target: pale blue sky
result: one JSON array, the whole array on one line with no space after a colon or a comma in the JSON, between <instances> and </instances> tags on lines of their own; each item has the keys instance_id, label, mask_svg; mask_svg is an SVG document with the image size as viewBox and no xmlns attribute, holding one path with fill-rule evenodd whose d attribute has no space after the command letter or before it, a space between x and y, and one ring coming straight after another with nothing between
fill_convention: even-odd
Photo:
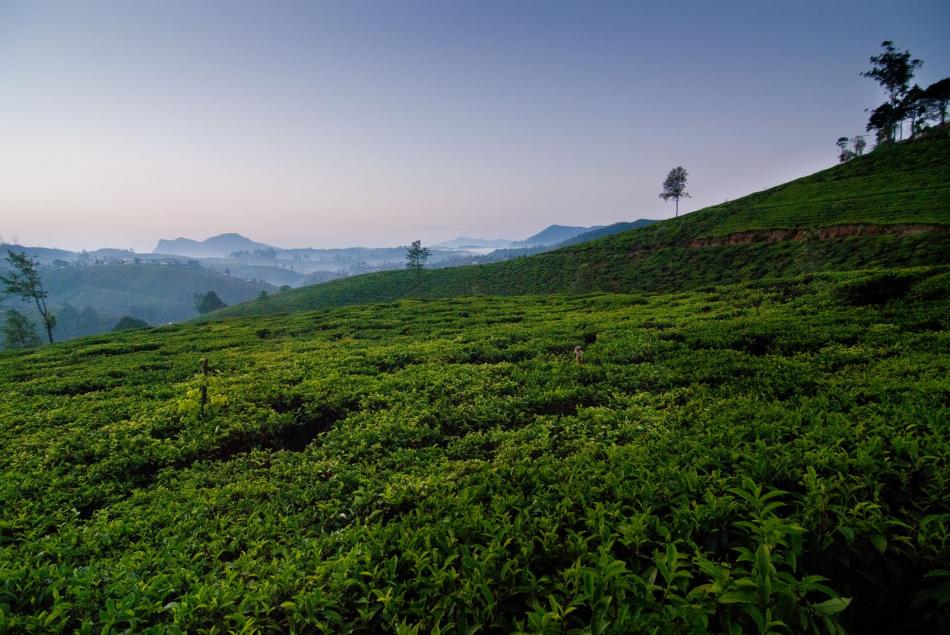
<instances>
[{"instance_id":1,"label":"pale blue sky","mask_svg":"<svg viewBox=\"0 0 950 635\"><path fill-rule=\"evenodd\" d=\"M837 136L863 133L866 108L883 100L877 86L859 75L885 38L926 61L917 78L923 85L950 74L950 2L463 2L440 1L342 2L226 1L0 2L0 233L25 243L66 247L130 246L149 251L159 237L196 237L232 230L280 246L395 245L418 237L430 243L460 235L521 238L551 223L590 225L673 214L657 196L665 172L681 163L691 172L688 211L832 165Z\"/></svg>"}]
</instances>

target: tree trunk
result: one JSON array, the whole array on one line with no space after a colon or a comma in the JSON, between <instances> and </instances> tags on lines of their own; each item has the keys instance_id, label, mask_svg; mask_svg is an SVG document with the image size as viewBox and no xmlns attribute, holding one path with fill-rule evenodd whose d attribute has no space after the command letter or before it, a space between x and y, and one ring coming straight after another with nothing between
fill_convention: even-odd
<instances>
[{"instance_id":1,"label":"tree trunk","mask_svg":"<svg viewBox=\"0 0 950 635\"><path fill-rule=\"evenodd\" d=\"M678 217L678 203L679 197L677 197L673 200L675 200L675 217Z\"/></svg>"},{"instance_id":2,"label":"tree trunk","mask_svg":"<svg viewBox=\"0 0 950 635\"><path fill-rule=\"evenodd\" d=\"M48 320L44 319L44 325L46 329L48 335L48 339L50 344L54 343L52 332L52 327L49 323Z\"/></svg>"}]
</instances>

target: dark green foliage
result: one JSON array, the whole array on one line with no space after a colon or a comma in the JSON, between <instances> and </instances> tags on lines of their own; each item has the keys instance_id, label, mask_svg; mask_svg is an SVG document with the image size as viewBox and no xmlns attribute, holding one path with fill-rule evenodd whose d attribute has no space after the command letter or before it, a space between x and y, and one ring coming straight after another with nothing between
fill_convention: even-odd
<instances>
[{"instance_id":1,"label":"dark green foliage","mask_svg":"<svg viewBox=\"0 0 950 635\"><path fill-rule=\"evenodd\" d=\"M910 83L916 69L922 65L922 60L912 59L909 51L901 51L893 46L893 41L884 41L881 45L884 50L880 55L870 57L872 69L861 74L880 83L888 95L888 101L873 111L868 124L868 130L878 130L878 140L894 140L895 130L899 128L903 119L910 115L915 104L906 100L910 89Z\"/></svg>"},{"instance_id":2,"label":"dark green foliage","mask_svg":"<svg viewBox=\"0 0 950 635\"><path fill-rule=\"evenodd\" d=\"M53 329L57 323L55 317L50 311L47 304L48 293L45 289L37 268L38 264L25 254L7 250L6 260L10 270L0 275L0 282L3 286L3 292L7 295L17 297L35 306L47 333L49 342L53 342Z\"/></svg>"},{"instance_id":3,"label":"dark green foliage","mask_svg":"<svg viewBox=\"0 0 950 635\"><path fill-rule=\"evenodd\" d=\"M923 96L928 109L929 116L935 119L939 119L939 123L942 127L946 121L947 106L950 101L950 77L935 82L926 88Z\"/></svg>"},{"instance_id":4,"label":"dark green foliage","mask_svg":"<svg viewBox=\"0 0 950 635\"><path fill-rule=\"evenodd\" d=\"M199 294L194 297L195 308L201 315L225 308L227 306L218 296L214 291L209 291L204 294Z\"/></svg>"},{"instance_id":5,"label":"dark green foliage","mask_svg":"<svg viewBox=\"0 0 950 635\"><path fill-rule=\"evenodd\" d=\"M406 261L406 268L414 273L416 284L416 293L421 295L421 275L431 254L429 249L422 246L420 240L416 240L407 248Z\"/></svg>"},{"instance_id":6,"label":"dark green foliage","mask_svg":"<svg viewBox=\"0 0 950 635\"><path fill-rule=\"evenodd\" d=\"M3 344L4 348L24 348L38 346L40 341L33 324L26 316L16 310L8 309L5 313L5 320L3 328L3 333L4 337Z\"/></svg>"},{"instance_id":7,"label":"dark green foliage","mask_svg":"<svg viewBox=\"0 0 950 635\"><path fill-rule=\"evenodd\" d=\"M0 357L0 632L473 632L837 632L947 632L946 576L950 566L950 479L947 266L906 270L811 274L669 293L422 300L118 333ZM571 351L584 345L585 364L575 365ZM200 388L207 385L208 409L200 416ZM209 377L196 373L202 357L210 359Z\"/></svg>"},{"instance_id":8,"label":"dark green foliage","mask_svg":"<svg viewBox=\"0 0 950 635\"><path fill-rule=\"evenodd\" d=\"M135 329L146 328L150 326L146 321L129 316L123 316L112 329L114 332Z\"/></svg>"}]
</instances>

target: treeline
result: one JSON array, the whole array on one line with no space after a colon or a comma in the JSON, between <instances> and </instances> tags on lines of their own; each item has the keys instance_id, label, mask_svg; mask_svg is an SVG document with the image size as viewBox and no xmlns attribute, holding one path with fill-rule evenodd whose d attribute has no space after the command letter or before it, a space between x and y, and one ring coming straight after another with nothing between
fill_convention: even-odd
<instances>
[{"instance_id":1,"label":"treeline","mask_svg":"<svg viewBox=\"0 0 950 635\"><path fill-rule=\"evenodd\" d=\"M871 69L860 74L878 82L887 94L887 101L870 111L865 132L873 132L877 145L903 140L906 123L909 129L908 138L913 138L933 124L945 125L948 105L950 101L950 77L939 80L924 88L915 83L911 84L916 70L923 65L922 60L911 57L911 52L898 50L891 40L882 42L883 53L870 57ZM861 134L852 138L840 137L836 143L839 149L839 162L845 162L863 153L867 143Z\"/></svg>"}]
</instances>

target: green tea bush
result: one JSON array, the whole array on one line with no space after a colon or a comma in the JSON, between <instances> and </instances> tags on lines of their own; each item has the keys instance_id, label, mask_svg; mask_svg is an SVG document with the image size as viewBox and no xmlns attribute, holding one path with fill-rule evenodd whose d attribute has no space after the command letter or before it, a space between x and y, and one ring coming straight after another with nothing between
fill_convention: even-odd
<instances>
[{"instance_id":1,"label":"green tea bush","mask_svg":"<svg viewBox=\"0 0 950 635\"><path fill-rule=\"evenodd\" d=\"M605 295L423 300L134 331L0 356L0 632L628 633L633 632L946 632L950 534L949 354L945 267L915 269L815 274L662 295ZM882 302L864 302L888 279L907 286ZM213 373L195 375L200 358L208 356ZM209 400L202 415L199 388L206 381ZM583 364L573 361L576 344L585 349Z\"/></svg>"}]
</instances>

